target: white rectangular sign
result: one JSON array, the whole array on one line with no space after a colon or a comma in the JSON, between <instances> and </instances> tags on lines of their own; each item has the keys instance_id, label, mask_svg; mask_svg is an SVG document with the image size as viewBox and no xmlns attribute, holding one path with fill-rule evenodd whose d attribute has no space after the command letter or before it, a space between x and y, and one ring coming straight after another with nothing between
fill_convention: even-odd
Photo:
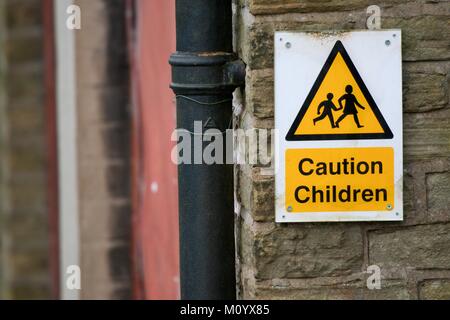
<instances>
[{"instance_id":1,"label":"white rectangular sign","mask_svg":"<svg viewBox=\"0 0 450 320\"><path fill-rule=\"evenodd\" d=\"M403 221L402 88L401 30L384 30L380 31L327 32L275 32L275 128L279 131L275 142L276 158L276 222L362 221Z\"/></svg>"}]
</instances>

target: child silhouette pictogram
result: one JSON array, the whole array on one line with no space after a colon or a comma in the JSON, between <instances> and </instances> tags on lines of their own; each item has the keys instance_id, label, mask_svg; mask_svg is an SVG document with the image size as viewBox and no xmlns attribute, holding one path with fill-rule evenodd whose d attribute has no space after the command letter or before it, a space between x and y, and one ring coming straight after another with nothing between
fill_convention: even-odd
<instances>
[{"instance_id":1,"label":"child silhouette pictogram","mask_svg":"<svg viewBox=\"0 0 450 320\"><path fill-rule=\"evenodd\" d=\"M356 97L352 94L353 90L353 88L351 85L347 85L345 89L346 93L338 100L340 106L339 110L344 109L342 114L337 121L335 125L335 127L339 128L339 124L343 119L349 115L353 115L354 120L358 128L362 128L364 126L360 124L358 116L358 111L356 107L363 109L361 110L365 110L365 106L364 108L357 100ZM345 104L344 108L342 105L342 101L345 100Z\"/></svg>"},{"instance_id":2,"label":"child silhouette pictogram","mask_svg":"<svg viewBox=\"0 0 450 320\"><path fill-rule=\"evenodd\" d=\"M333 97L334 97L332 93L327 93L327 99L329 100L325 100L320 103L318 107L318 114L319 116L313 120L315 126L317 122L322 120L328 117L329 120L331 124L331 127L334 128L336 127L334 122L333 113L332 111L335 110L335 111L339 110L334 104L332 101ZM321 113L322 108L323 108L323 112Z\"/></svg>"}]
</instances>

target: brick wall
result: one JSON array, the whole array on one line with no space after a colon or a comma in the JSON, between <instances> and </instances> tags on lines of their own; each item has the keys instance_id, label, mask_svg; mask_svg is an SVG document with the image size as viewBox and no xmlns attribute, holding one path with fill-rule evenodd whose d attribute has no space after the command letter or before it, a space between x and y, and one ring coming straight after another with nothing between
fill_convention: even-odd
<instances>
[{"instance_id":1,"label":"brick wall","mask_svg":"<svg viewBox=\"0 0 450 320\"><path fill-rule=\"evenodd\" d=\"M425 1L413 1L399 0L375 2L363 0L323 1L302 0L236 0L236 50L247 65L247 81L244 98L245 111L240 122L243 128L273 128L274 105L273 100L273 32L280 30L338 30L365 29L367 7L375 3L382 8L382 28L401 28L403 33L404 155L405 220L400 223L319 223L281 225L274 223L274 178L262 175L258 166L239 166L238 171L238 201L242 204L238 232L238 252L240 268L240 294L242 298L349 299L374 299L378 298L409 299L450 298L450 122L449 93L450 45L450 6L447 0ZM374 264L381 266L382 290L368 290L366 286L367 267Z\"/></svg>"},{"instance_id":2,"label":"brick wall","mask_svg":"<svg viewBox=\"0 0 450 320\"><path fill-rule=\"evenodd\" d=\"M75 3L81 7L83 29L76 31L76 54L77 88L79 198L80 218L80 245L82 280L81 299L108 299L131 298L130 237L131 214L130 193L129 128L128 71L127 45L125 31L125 5L123 0L79 0Z\"/></svg>"},{"instance_id":3,"label":"brick wall","mask_svg":"<svg viewBox=\"0 0 450 320\"><path fill-rule=\"evenodd\" d=\"M46 161L43 54L43 40L41 6L41 0L5 0L0 2L0 137L1 164L0 171L0 252L0 299L50 298L50 283L48 253L48 234L46 192Z\"/></svg>"}]
</instances>

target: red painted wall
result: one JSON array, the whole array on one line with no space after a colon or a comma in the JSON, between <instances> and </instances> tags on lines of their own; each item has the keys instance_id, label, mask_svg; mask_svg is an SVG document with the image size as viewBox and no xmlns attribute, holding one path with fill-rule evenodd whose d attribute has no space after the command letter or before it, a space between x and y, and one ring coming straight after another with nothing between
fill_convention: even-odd
<instances>
[{"instance_id":1,"label":"red painted wall","mask_svg":"<svg viewBox=\"0 0 450 320\"><path fill-rule=\"evenodd\" d=\"M170 88L171 72L168 60L171 53L175 51L175 0L137 0L134 4L135 23L134 28L134 41L131 45L130 50L133 68L132 75L134 108L133 121L134 132L133 136L134 192L133 201L134 213L133 220L134 244L135 294L137 298L148 299L179 299L178 219L177 169L171 160L171 151L174 145L170 138L176 124L174 96Z\"/></svg>"}]
</instances>

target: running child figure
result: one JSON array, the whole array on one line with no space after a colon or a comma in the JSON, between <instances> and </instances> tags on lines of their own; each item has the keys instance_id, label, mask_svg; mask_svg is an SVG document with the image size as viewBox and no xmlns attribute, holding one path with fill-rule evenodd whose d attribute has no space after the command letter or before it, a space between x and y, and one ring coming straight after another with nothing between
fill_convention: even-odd
<instances>
[{"instance_id":1,"label":"running child figure","mask_svg":"<svg viewBox=\"0 0 450 320\"><path fill-rule=\"evenodd\" d=\"M332 93L328 93L327 96L327 100L321 102L318 107L318 114L319 116L313 120L314 125L316 125L316 122L320 121L328 117L329 120L332 128L336 128L334 121L333 114L332 110L336 111L339 110L334 104L332 101L333 97L334 97ZM322 108L323 108L323 112L321 113Z\"/></svg>"}]
</instances>

